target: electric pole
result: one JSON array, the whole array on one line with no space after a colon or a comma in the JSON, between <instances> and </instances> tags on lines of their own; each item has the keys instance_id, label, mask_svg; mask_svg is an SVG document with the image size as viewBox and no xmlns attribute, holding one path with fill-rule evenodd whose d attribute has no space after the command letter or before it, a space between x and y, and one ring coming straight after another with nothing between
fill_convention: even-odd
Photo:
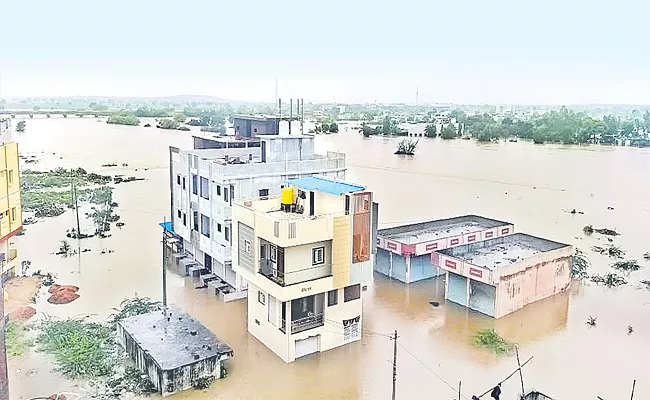
<instances>
[{"instance_id":1,"label":"electric pole","mask_svg":"<svg viewBox=\"0 0 650 400\"><path fill-rule=\"evenodd\" d=\"M167 302L166 281L166 265L165 267L166 259L165 255L167 251L167 240L166 221L165 217L163 227L163 235L162 258L162 291L163 309L166 314L167 308Z\"/></svg>"},{"instance_id":2,"label":"electric pole","mask_svg":"<svg viewBox=\"0 0 650 400\"><path fill-rule=\"evenodd\" d=\"M395 400L396 396L396 386L397 370L396 366L397 352L397 330L395 330L393 340L394 340L394 344L393 365L393 374L392 395L392 400Z\"/></svg>"}]
</instances>

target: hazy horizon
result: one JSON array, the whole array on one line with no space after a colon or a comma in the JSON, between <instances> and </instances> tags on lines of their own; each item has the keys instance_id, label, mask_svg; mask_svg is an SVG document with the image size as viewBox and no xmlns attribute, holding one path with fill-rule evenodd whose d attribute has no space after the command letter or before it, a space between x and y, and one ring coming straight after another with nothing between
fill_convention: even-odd
<instances>
[{"instance_id":1,"label":"hazy horizon","mask_svg":"<svg viewBox=\"0 0 650 400\"><path fill-rule=\"evenodd\" d=\"M450 3L402 1L388 4L364 1L346 2L335 0L318 5L293 1L271 3L258 1L218 4L206 1L190 1L171 5L146 1L134 3L121 0L91 5L75 0L56 2L11 0L2 6L5 17L0 32L4 38L0 55L1 97L168 97L181 94L204 95L237 101L274 102L276 77L280 98L301 97L315 103L415 103L417 87L420 103L557 105L604 104L650 104L650 25L646 20L650 7L647 2L627 0L605 5L579 0L570 4L553 0L535 6L510 0L502 0L481 4L466 0Z\"/></svg>"}]
</instances>

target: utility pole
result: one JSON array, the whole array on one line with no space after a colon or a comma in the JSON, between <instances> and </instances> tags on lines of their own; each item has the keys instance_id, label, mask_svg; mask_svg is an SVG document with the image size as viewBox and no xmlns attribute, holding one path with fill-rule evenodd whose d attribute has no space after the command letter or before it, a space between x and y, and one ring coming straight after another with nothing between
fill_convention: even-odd
<instances>
[{"instance_id":1,"label":"utility pole","mask_svg":"<svg viewBox=\"0 0 650 400\"><path fill-rule=\"evenodd\" d=\"M394 344L393 365L393 373L392 394L392 400L395 400L396 396L396 388L397 370L396 366L397 352L397 340L398 336L397 334L397 330L395 330L393 340L394 340Z\"/></svg>"},{"instance_id":2,"label":"utility pole","mask_svg":"<svg viewBox=\"0 0 650 400\"><path fill-rule=\"evenodd\" d=\"M521 384L522 396L526 395L525 394L524 384L523 375L522 368L521 370L522 364L521 366L518 350L519 345L515 345L516 355L519 373L520 375Z\"/></svg>"},{"instance_id":3,"label":"utility pole","mask_svg":"<svg viewBox=\"0 0 650 400\"><path fill-rule=\"evenodd\" d=\"M163 227L163 235L162 258L162 287L163 309L166 314L167 308L167 302L166 283L166 279L165 254L167 250L167 235L166 228ZM165 226L166 222L166 217L164 220L165 224L162 225Z\"/></svg>"},{"instance_id":4,"label":"utility pole","mask_svg":"<svg viewBox=\"0 0 650 400\"><path fill-rule=\"evenodd\" d=\"M2 280L0 278L0 399L9 399L8 379L8 375L5 340L5 326L4 303L4 292Z\"/></svg>"},{"instance_id":5,"label":"utility pole","mask_svg":"<svg viewBox=\"0 0 650 400\"><path fill-rule=\"evenodd\" d=\"M79 240L81 239L80 223L78 205L78 198L77 194L76 185L75 186L73 182L73 191L74 205L76 213L77 234L78 241Z\"/></svg>"}]
</instances>

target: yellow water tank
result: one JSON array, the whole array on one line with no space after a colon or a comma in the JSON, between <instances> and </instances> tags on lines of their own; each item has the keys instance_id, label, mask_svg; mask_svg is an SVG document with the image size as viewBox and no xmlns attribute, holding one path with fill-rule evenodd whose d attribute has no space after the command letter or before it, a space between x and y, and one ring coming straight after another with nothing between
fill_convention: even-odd
<instances>
[{"instance_id":1,"label":"yellow water tank","mask_svg":"<svg viewBox=\"0 0 650 400\"><path fill-rule=\"evenodd\" d=\"M286 188L282 188L281 201L282 205L289 205L293 204L293 188L291 187L284 187Z\"/></svg>"}]
</instances>

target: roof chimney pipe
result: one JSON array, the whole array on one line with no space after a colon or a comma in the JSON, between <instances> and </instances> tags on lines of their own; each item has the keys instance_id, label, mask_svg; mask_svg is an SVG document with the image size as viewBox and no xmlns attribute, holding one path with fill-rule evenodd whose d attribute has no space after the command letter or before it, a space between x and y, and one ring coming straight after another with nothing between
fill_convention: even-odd
<instances>
[{"instance_id":1,"label":"roof chimney pipe","mask_svg":"<svg viewBox=\"0 0 650 400\"><path fill-rule=\"evenodd\" d=\"M293 114L293 100L291 97L290 102L290 108L289 125L289 135L291 135L291 130Z\"/></svg>"}]
</instances>

